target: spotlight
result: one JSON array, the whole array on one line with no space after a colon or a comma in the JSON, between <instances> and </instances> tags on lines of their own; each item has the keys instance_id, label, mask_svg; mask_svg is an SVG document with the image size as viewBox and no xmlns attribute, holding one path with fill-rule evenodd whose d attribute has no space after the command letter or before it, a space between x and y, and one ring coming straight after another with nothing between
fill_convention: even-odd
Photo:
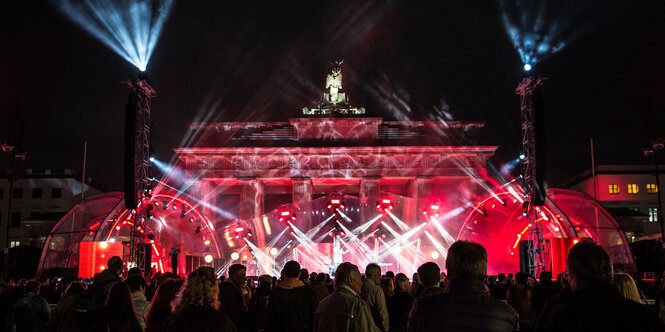
<instances>
[{"instance_id":1,"label":"spotlight","mask_svg":"<svg viewBox=\"0 0 665 332\"><path fill-rule=\"evenodd\" d=\"M204 243L205 246L209 246L211 242L209 241L211 240L205 240Z\"/></svg>"},{"instance_id":2,"label":"spotlight","mask_svg":"<svg viewBox=\"0 0 665 332\"><path fill-rule=\"evenodd\" d=\"M520 160L524 160L526 156L524 155L526 154L520 154L519 158Z\"/></svg>"},{"instance_id":3,"label":"spotlight","mask_svg":"<svg viewBox=\"0 0 665 332\"><path fill-rule=\"evenodd\" d=\"M527 63L528 64L524 64L524 67L523 67L526 72L530 71L532 68L532 66L531 65Z\"/></svg>"},{"instance_id":4,"label":"spotlight","mask_svg":"<svg viewBox=\"0 0 665 332\"><path fill-rule=\"evenodd\" d=\"M274 247L269 250L271 251L269 251L272 256L273 256L277 255L278 251L278 249Z\"/></svg>"},{"instance_id":5,"label":"spotlight","mask_svg":"<svg viewBox=\"0 0 665 332\"><path fill-rule=\"evenodd\" d=\"M240 256L239 253L235 252L234 251L231 255L231 259L233 260L237 260Z\"/></svg>"},{"instance_id":6,"label":"spotlight","mask_svg":"<svg viewBox=\"0 0 665 332\"><path fill-rule=\"evenodd\" d=\"M204 260L206 263L210 263L214 260L213 259L212 255L208 254L204 256Z\"/></svg>"},{"instance_id":7,"label":"spotlight","mask_svg":"<svg viewBox=\"0 0 665 332\"><path fill-rule=\"evenodd\" d=\"M440 255L439 254L437 251L433 251L432 253L431 251L431 258L436 260L437 259L438 259Z\"/></svg>"},{"instance_id":8,"label":"spotlight","mask_svg":"<svg viewBox=\"0 0 665 332\"><path fill-rule=\"evenodd\" d=\"M100 248L107 248L108 245L107 242L100 242L99 244Z\"/></svg>"},{"instance_id":9,"label":"spotlight","mask_svg":"<svg viewBox=\"0 0 665 332\"><path fill-rule=\"evenodd\" d=\"M151 156L149 159L150 162L154 163L156 159L154 158L156 157Z\"/></svg>"}]
</instances>

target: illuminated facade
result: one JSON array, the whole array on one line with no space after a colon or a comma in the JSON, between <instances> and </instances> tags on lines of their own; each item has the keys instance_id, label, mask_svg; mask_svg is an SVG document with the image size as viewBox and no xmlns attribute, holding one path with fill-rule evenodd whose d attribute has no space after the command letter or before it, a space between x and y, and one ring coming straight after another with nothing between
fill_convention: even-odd
<instances>
[{"instance_id":1,"label":"illuminated facade","mask_svg":"<svg viewBox=\"0 0 665 332\"><path fill-rule=\"evenodd\" d=\"M223 210L221 214L210 209L205 212L210 219L223 224L235 219L252 220L255 230L263 227L257 218L282 204L291 203L301 208L315 198L335 192L355 196L367 202L368 197L375 197L384 192L416 199L420 203L402 212L402 219L413 224L422 219L421 209L423 201L433 195L440 196L461 206L479 194L485 182L483 175L487 159L493 155L497 146L484 144L481 133L484 122L386 121L379 117L366 117L365 109L350 106L341 88L341 71L336 67L327 79L328 90L316 106L302 109L302 117L290 118L288 122L239 122L193 123L188 126L195 137L194 144L174 149L183 167L191 178L193 195ZM305 230L313 227L311 221L303 220Z\"/></svg>"}]
</instances>

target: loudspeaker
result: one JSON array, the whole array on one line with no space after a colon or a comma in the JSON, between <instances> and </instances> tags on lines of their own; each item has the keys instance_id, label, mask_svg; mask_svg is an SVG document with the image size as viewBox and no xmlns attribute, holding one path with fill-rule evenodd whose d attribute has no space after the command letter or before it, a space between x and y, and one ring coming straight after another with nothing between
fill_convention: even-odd
<instances>
[{"instance_id":1,"label":"loudspeaker","mask_svg":"<svg viewBox=\"0 0 665 332\"><path fill-rule=\"evenodd\" d=\"M137 194L135 184L135 162L136 148L135 144L136 140L136 96L130 92L129 99L125 109L125 126L124 149L124 162L123 166L124 172L124 196L126 209L136 209L137 205Z\"/></svg>"},{"instance_id":2,"label":"loudspeaker","mask_svg":"<svg viewBox=\"0 0 665 332\"><path fill-rule=\"evenodd\" d=\"M532 241L530 240L523 240L519 242L519 253L520 271L525 273L530 274L530 266L531 268L529 249L531 247Z\"/></svg>"},{"instance_id":3,"label":"loudspeaker","mask_svg":"<svg viewBox=\"0 0 665 332\"><path fill-rule=\"evenodd\" d=\"M546 192L545 176L546 170L546 134L544 102L543 101L541 89L537 86L533 92L533 109L534 121L533 128L535 136L535 171L536 175L532 203L535 206L543 206L545 202Z\"/></svg>"},{"instance_id":4,"label":"loudspeaker","mask_svg":"<svg viewBox=\"0 0 665 332\"><path fill-rule=\"evenodd\" d=\"M138 245L140 246L138 252L138 262L143 262L142 266L139 266L140 269L145 272L147 271L151 271L151 263L152 251L151 244L149 243L140 242Z\"/></svg>"}]
</instances>

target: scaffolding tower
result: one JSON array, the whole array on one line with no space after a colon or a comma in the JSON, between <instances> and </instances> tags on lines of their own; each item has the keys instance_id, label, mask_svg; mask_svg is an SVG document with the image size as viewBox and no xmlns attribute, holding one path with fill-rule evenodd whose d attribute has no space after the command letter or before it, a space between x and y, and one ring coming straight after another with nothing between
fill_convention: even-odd
<instances>
[{"instance_id":1,"label":"scaffolding tower","mask_svg":"<svg viewBox=\"0 0 665 332\"><path fill-rule=\"evenodd\" d=\"M125 198L125 203L128 209L133 209L131 213L131 228L130 233L128 265L138 266L143 272L146 268L146 256L148 248L145 243L146 236L144 232L146 219L150 213L149 205L144 203L149 200L152 189L152 175L150 163L150 156L152 151L151 138L152 123L151 118L151 99L156 95L154 90L144 78L140 77L126 83L130 90L128 103L126 109L126 122L134 120L133 164L133 182L129 185L133 187ZM126 157L133 157L129 148ZM131 135L131 125L126 134ZM131 144L130 140L127 144Z\"/></svg>"},{"instance_id":2,"label":"scaffolding tower","mask_svg":"<svg viewBox=\"0 0 665 332\"><path fill-rule=\"evenodd\" d=\"M537 192L543 188L539 188L536 175L536 141L535 118L535 95L539 86L543 84L543 78L530 75L524 75L515 92L520 96L521 115L522 149L520 157L521 161L521 182L524 192L524 205L528 228L527 235L528 271L530 275L536 276L541 272L545 270L545 250L542 224L539 220L540 208L544 202L544 194Z\"/></svg>"}]
</instances>

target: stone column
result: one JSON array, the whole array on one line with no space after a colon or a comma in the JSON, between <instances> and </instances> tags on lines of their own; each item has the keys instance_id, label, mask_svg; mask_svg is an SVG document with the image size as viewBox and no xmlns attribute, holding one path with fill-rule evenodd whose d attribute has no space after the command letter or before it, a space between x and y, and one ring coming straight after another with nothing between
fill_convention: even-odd
<instances>
[{"instance_id":1,"label":"stone column","mask_svg":"<svg viewBox=\"0 0 665 332\"><path fill-rule=\"evenodd\" d=\"M361 209L361 219L360 223L363 224L368 221L375 217L378 213L375 207L376 200L377 200L380 194L380 186L381 176L369 176L367 177L363 177L360 182L360 187L359 194L361 203L367 203L366 208Z\"/></svg>"},{"instance_id":2,"label":"stone column","mask_svg":"<svg viewBox=\"0 0 665 332\"><path fill-rule=\"evenodd\" d=\"M310 204L312 197L313 188L311 180L309 177L291 178L292 184L292 203L300 210L297 217L297 227L302 227L301 230L306 231L312 228L311 222L310 213L311 208Z\"/></svg>"},{"instance_id":3,"label":"stone column","mask_svg":"<svg viewBox=\"0 0 665 332\"><path fill-rule=\"evenodd\" d=\"M415 200L415 204L403 210L403 220L411 220L415 221L412 225L416 225L420 223L422 219L422 215L424 200L430 195L432 186L433 178L424 176L417 176L409 181L407 188L407 195Z\"/></svg>"},{"instance_id":4,"label":"stone column","mask_svg":"<svg viewBox=\"0 0 665 332\"><path fill-rule=\"evenodd\" d=\"M265 236L261 219L264 207L264 186L263 182L254 178L238 178L240 189L240 197L238 218L247 222L254 227L254 235L257 240L256 244L260 247L265 245Z\"/></svg>"}]
</instances>

